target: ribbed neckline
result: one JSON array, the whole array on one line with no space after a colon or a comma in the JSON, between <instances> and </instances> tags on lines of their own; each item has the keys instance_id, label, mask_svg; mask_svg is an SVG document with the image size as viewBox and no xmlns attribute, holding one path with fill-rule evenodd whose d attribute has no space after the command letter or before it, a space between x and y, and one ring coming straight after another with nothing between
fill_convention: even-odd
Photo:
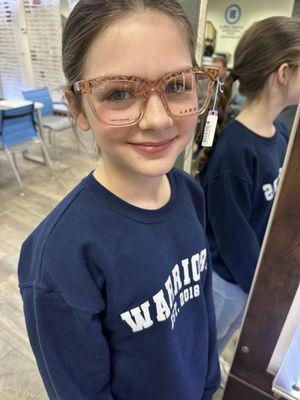
<instances>
[{"instance_id":1,"label":"ribbed neckline","mask_svg":"<svg viewBox=\"0 0 300 400\"><path fill-rule=\"evenodd\" d=\"M174 207L178 200L178 196L181 192L178 187L179 183L179 180L175 169L172 169L167 175L171 188L171 195L169 201L161 208L154 210L143 209L135 206L123 200L108 190L95 179L92 172L83 180L83 184L87 185L99 199L102 205L122 215L134 220L145 223L159 223L169 218Z\"/></svg>"}]
</instances>

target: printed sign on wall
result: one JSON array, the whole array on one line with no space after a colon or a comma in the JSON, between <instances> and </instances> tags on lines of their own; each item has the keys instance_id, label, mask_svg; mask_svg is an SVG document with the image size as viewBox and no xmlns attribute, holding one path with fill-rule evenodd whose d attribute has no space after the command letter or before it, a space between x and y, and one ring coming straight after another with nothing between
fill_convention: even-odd
<instances>
[{"instance_id":1,"label":"printed sign on wall","mask_svg":"<svg viewBox=\"0 0 300 400\"><path fill-rule=\"evenodd\" d=\"M221 38L225 39L230 38L228 39L237 38L237 39L240 37L241 33L245 28L244 24L239 23L242 15L242 11L240 6L236 4L231 4L226 8L224 17L226 24L221 25L220 28L221 30L220 35L221 33Z\"/></svg>"}]
</instances>

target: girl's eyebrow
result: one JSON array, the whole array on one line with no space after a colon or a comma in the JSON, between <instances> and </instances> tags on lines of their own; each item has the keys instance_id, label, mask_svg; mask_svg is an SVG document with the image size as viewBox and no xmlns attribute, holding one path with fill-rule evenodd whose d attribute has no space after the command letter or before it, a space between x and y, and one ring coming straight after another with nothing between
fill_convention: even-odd
<instances>
[{"instance_id":1,"label":"girl's eyebrow","mask_svg":"<svg viewBox=\"0 0 300 400\"><path fill-rule=\"evenodd\" d=\"M131 74L106 74L89 77L83 78L79 81L86 81L96 79L105 79L109 80L118 79L123 79L127 78L132 79L138 79L142 81L153 81L153 82L161 79L169 75L177 73L179 73L195 68L192 66L187 66L177 70L173 70L165 73L158 78L153 80L145 78L143 78L137 75Z\"/></svg>"}]
</instances>

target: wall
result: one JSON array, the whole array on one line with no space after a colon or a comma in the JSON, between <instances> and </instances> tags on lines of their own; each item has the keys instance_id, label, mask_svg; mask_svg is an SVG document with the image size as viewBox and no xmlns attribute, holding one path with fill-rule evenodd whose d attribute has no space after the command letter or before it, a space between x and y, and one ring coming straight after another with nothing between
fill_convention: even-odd
<instances>
[{"instance_id":1,"label":"wall","mask_svg":"<svg viewBox=\"0 0 300 400\"><path fill-rule=\"evenodd\" d=\"M179 0L192 24L196 32L197 32L198 28L198 21L200 6L200 0Z\"/></svg>"},{"instance_id":2,"label":"wall","mask_svg":"<svg viewBox=\"0 0 300 400\"><path fill-rule=\"evenodd\" d=\"M280 15L291 16L294 6L294 0L266 0L262 1L236 0L209 0L207 10L207 20L212 22L217 31L217 38L215 52L228 53L232 56L237 43L243 31L255 21L274 15ZM226 9L232 5L239 5L241 12L240 19L235 23L230 24L226 21L225 16ZM229 60L229 65L231 65L232 57Z\"/></svg>"},{"instance_id":3,"label":"wall","mask_svg":"<svg viewBox=\"0 0 300 400\"><path fill-rule=\"evenodd\" d=\"M295 2L293 12L293 16L300 17L300 0L295 0Z\"/></svg>"},{"instance_id":4,"label":"wall","mask_svg":"<svg viewBox=\"0 0 300 400\"><path fill-rule=\"evenodd\" d=\"M67 18L69 16L70 10L70 4L68 0L60 0L60 9L61 15L62 15Z\"/></svg>"}]
</instances>

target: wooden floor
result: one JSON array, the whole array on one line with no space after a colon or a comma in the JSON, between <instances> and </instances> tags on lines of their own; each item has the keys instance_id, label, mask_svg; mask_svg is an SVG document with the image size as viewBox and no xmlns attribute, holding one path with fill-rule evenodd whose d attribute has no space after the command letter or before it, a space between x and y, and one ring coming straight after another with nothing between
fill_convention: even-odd
<instances>
[{"instance_id":1,"label":"wooden floor","mask_svg":"<svg viewBox=\"0 0 300 400\"><path fill-rule=\"evenodd\" d=\"M96 164L91 136L87 134L81 136L84 147L78 151L71 131L65 131L59 135L60 149L60 163L54 163L54 180L51 176L47 167L27 160L18 155L17 159L24 186L24 196L20 196L19 187L4 153L0 150L0 400L43 400L48 398L44 389L28 342L22 308L22 304L17 283L17 266L21 244L28 235L35 227L53 208ZM216 400L221 399L222 390L216 396Z\"/></svg>"}]
</instances>

